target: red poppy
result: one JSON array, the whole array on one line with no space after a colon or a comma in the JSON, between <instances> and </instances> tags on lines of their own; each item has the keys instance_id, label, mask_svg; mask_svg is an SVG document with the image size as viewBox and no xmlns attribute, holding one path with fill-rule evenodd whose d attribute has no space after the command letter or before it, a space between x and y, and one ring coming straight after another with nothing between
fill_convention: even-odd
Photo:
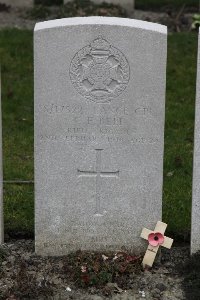
<instances>
[{"instance_id":1,"label":"red poppy","mask_svg":"<svg viewBox=\"0 0 200 300\"><path fill-rule=\"evenodd\" d=\"M148 240L150 245L154 247L158 247L156 246L163 244L164 240L164 238L163 234L162 234L158 232L156 233L150 233L148 236Z\"/></svg>"}]
</instances>

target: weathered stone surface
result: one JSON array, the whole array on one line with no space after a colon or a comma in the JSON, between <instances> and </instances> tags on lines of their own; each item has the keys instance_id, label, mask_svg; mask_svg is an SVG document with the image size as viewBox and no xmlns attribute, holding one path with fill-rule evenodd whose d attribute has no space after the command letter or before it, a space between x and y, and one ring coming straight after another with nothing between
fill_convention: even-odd
<instances>
[{"instance_id":1,"label":"weathered stone surface","mask_svg":"<svg viewBox=\"0 0 200 300\"><path fill-rule=\"evenodd\" d=\"M32 0L0 0L1 5L2 4L4 4L14 7L32 7L34 5L34 1Z\"/></svg>"},{"instance_id":2,"label":"weathered stone surface","mask_svg":"<svg viewBox=\"0 0 200 300\"><path fill-rule=\"evenodd\" d=\"M1 69L0 72L0 243L1 245L4 241L4 223L3 206L3 171L2 154L2 122L1 105Z\"/></svg>"},{"instance_id":3,"label":"weathered stone surface","mask_svg":"<svg viewBox=\"0 0 200 300\"><path fill-rule=\"evenodd\" d=\"M192 205L191 236L191 254L195 253L200 250L200 33L199 35L198 58L197 78L196 97L196 101L195 124L195 130L194 149L193 172L193 186Z\"/></svg>"},{"instance_id":4,"label":"weathered stone surface","mask_svg":"<svg viewBox=\"0 0 200 300\"><path fill-rule=\"evenodd\" d=\"M92 250L115 250L124 247L137 252L146 249L146 243L139 238L142 227L153 228L161 217L164 125L166 57L166 46L167 42L166 27L161 25L128 19L95 17L65 19L38 23L35 28L35 201L35 212L36 224L35 231L36 253L47 255L61 255L77 249Z\"/></svg>"},{"instance_id":5,"label":"weathered stone surface","mask_svg":"<svg viewBox=\"0 0 200 300\"><path fill-rule=\"evenodd\" d=\"M124 8L129 12L132 12L134 9L134 5L135 1L133 0L103 0L105 1L99 0L93 0L91 1L97 4L101 4L99 3L105 2L113 4L122 6ZM64 3L66 3L72 0L64 0Z\"/></svg>"}]
</instances>

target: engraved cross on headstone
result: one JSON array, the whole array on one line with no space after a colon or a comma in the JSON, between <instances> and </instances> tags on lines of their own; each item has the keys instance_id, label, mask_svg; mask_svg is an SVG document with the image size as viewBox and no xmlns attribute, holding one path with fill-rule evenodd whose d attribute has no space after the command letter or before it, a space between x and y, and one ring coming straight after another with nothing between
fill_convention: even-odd
<instances>
[{"instance_id":1,"label":"engraved cross on headstone","mask_svg":"<svg viewBox=\"0 0 200 300\"><path fill-rule=\"evenodd\" d=\"M95 214L100 215L101 213L101 205L100 201L101 197L101 178L104 177L119 177L119 170L117 171L102 171L101 168L101 151L103 151L103 149L95 149L96 151L96 166L95 170L88 170L90 171L80 170L78 168L78 174L79 176L96 177L96 210Z\"/></svg>"}]
</instances>

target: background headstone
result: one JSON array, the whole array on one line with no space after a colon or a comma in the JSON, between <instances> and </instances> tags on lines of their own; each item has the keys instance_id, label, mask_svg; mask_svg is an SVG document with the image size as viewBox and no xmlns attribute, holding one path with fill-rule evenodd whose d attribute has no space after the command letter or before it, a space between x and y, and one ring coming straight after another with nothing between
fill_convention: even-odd
<instances>
[{"instance_id":1,"label":"background headstone","mask_svg":"<svg viewBox=\"0 0 200 300\"><path fill-rule=\"evenodd\" d=\"M131 13L134 9L134 5L135 1L133 0L103 0L105 1L99 0L93 0L91 1L97 4L101 4L99 3L105 2L110 3L115 5L119 5L126 9L127 11ZM65 4L70 1L72 0L64 0L64 2Z\"/></svg>"},{"instance_id":2,"label":"background headstone","mask_svg":"<svg viewBox=\"0 0 200 300\"><path fill-rule=\"evenodd\" d=\"M198 54L197 73L196 98L195 126L194 147L193 170L193 186L192 205L191 236L191 254L195 253L200 250L200 34L199 36Z\"/></svg>"},{"instance_id":3,"label":"background headstone","mask_svg":"<svg viewBox=\"0 0 200 300\"><path fill-rule=\"evenodd\" d=\"M0 243L1 245L4 241L4 223L3 216L4 218L3 211L3 172L2 153L2 123L1 106L1 67L0 70Z\"/></svg>"},{"instance_id":4,"label":"background headstone","mask_svg":"<svg viewBox=\"0 0 200 300\"><path fill-rule=\"evenodd\" d=\"M5 4L12 7L32 7L34 4L34 0L0 0L1 5L2 4Z\"/></svg>"},{"instance_id":5,"label":"background headstone","mask_svg":"<svg viewBox=\"0 0 200 300\"><path fill-rule=\"evenodd\" d=\"M146 249L145 242L139 238L142 227L152 228L161 217L162 203L163 154L164 130L166 60L167 44L166 26L129 19L115 18L91 17L65 19L38 23L35 28L35 188L35 214L36 222L35 231L36 253L48 255L62 255L77 249L92 250L115 250L123 247L138 252Z\"/></svg>"}]
</instances>

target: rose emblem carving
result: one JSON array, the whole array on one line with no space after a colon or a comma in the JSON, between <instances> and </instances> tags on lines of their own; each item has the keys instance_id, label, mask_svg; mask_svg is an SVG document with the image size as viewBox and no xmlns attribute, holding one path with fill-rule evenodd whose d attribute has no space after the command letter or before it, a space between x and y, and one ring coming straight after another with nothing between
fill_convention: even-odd
<instances>
[{"instance_id":1,"label":"rose emblem carving","mask_svg":"<svg viewBox=\"0 0 200 300\"><path fill-rule=\"evenodd\" d=\"M83 96L97 103L105 103L110 101L114 98L119 96L126 88L128 84L130 76L130 71L129 64L125 56L116 48L111 45L108 41L101 37L99 37L90 43L91 44L83 48L77 52L71 62L70 69L70 75L71 81L76 90Z\"/></svg>"}]
</instances>

